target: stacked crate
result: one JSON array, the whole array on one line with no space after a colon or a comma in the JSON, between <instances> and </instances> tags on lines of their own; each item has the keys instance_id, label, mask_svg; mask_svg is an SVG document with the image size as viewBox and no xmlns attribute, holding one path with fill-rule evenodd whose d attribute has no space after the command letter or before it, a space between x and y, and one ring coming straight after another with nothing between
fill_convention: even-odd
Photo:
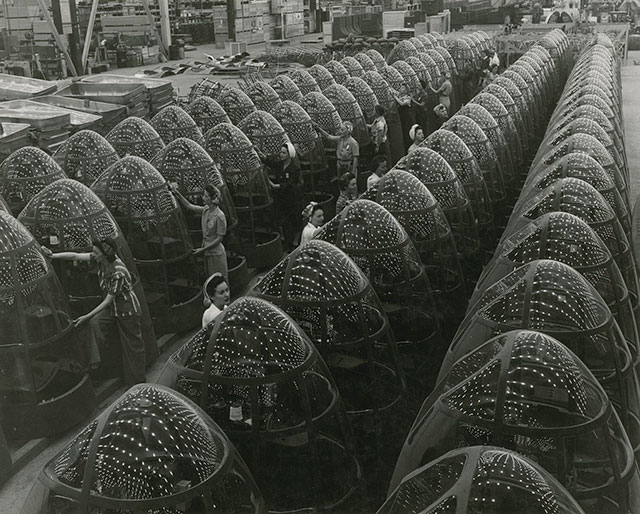
<instances>
[{"instance_id":1,"label":"stacked crate","mask_svg":"<svg viewBox=\"0 0 640 514\"><path fill-rule=\"evenodd\" d=\"M228 9L226 5L213 5L213 19L215 43L217 48L224 48L226 42L232 40L230 33L232 36L232 30L230 30L228 15Z\"/></svg>"},{"instance_id":2,"label":"stacked crate","mask_svg":"<svg viewBox=\"0 0 640 514\"><path fill-rule=\"evenodd\" d=\"M304 34L304 0L272 0L272 11L270 33L270 39L284 39ZM284 21L284 31L281 29Z\"/></svg>"},{"instance_id":3,"label":"stacked crate","mask_svg":"<svg viewBox=\"0 0 640 514\"><path fill-rule=\"evenodd\" d=\"M257 43L261 43L265 41L265 34L269 35L269 6L268 2L250 2L247 0L234 0L234 6L233 14L234 18L235 42L245 42L248 44ZM266 32L265 29L265 20L266 22Z\"/></svg>"}]
</instances>

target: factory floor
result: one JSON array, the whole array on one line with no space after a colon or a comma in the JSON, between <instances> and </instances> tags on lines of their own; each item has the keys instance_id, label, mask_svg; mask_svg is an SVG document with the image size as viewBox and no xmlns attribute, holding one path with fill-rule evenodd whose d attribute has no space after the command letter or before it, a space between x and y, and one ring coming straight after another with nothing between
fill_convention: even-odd
<instances>
[{"instance_id":1,"label":"factory floor","mask_svg":"<svg viewBox=\"0 0 640 514\"><path fill-rule=\"evenodd\" d=\"M631 51L627 63L622 67L623 109L626 149L630 171L631 202L633 207L640 191L640 145L634 143L640 139L640 72L640 67L633 64L635 60L640 59L640 51ZM8 480L0 490L0 514L19 514L25 501L43 466L59 451L65 446L86 423L82 424L56 439L38 441L38 446L33 448L24 466ZM147 371L147 380L152 383L157 379L168 357L190 338L195 330L181 334L175 334L162 340L164 344L160 355ZM187 73L170 78L182 95L188 95L188 89L203 77L208 75ZM214 56L223 55L225 50L214 49L213 45L204 45L189 53L183 63L195 60L204 60L203 53L209 53ZM124 392L125 388L116 384L95 410L91 417L96 416ZM125 68L116 72L132 75L146 68L157 68L161 65L153 65L140 68ZM249 52L256 57L263 52L264 47L254 50L249 46ZM304 36L310 40L318 40L319 34ZM222 77L231 82L235 82L239 77ZM219 76L209 76L214 80L218 80ZM171 65L182 61L172 61Z\"/></svg>"}]
</instances>

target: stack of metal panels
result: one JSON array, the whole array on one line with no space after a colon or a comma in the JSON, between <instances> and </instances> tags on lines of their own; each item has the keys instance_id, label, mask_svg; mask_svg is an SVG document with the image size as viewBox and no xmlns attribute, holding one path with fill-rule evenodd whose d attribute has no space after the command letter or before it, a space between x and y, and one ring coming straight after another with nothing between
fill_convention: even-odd
<instances>
[{"instance_id":1,"label":"stack of metal panels","mask_svg":"<svg viewBox=\"0 0 640 514\"><path fill-rule=\"evenodd\" d=\"M31 98L37 96L46 95L55 93L57 87L55 82L48 81L0 73L0 101L17 100Z\"/></svg>"},{"instance_id":2,"label":"stack of metal panels","mask_svg":"<svg viewBox=\"0 0 640 514\"><path fill-rule=\"evenodd\" d=\"M86 77L81 80L83 83L106 84L133 84L137 85L142 84L147 90L150 113L151 117L168 105L173 104L173 87L170 81L153 78L124 76L113 74L100 74Z\"/></svg>"},{"instance_id":3,"label":"stack of metal panels","mask_svg":"<svg viewBox=\"0 0 640 514\"><path fill-rule=\"evenodd\" d=\"M143 84L123 83L100 83L74 82L57 92L56 95L84 100L103 102L125 106L129 116L133 116L144 118L149 115L149 105L146 88Z\"/></svg>"},{"instance_id":4,"label":"stack of metal panels","mask_svg":"<svg viewBox=\"0 0 640 514\"><path fill-rule=\"evenodd\" d=\"M31 126L27 123L0 122L0 160L4 160L9 155L18 149L28 145L32 143L30 132Z\"/></svg>"},{"instance_id":5,"label":"stack of metal panels","mask_svg":"<svg viewBox=\"0 0 640 514\"><path fill-rule=\"evenodd\" d=\"M90 128L105 136L110 130L127 117L127 110L126 106L104 102L61 96L53 95L33 98L32 101L48 105L80 112L93 115L101 116L101 122Z\"/></svg>"}]
</instances>

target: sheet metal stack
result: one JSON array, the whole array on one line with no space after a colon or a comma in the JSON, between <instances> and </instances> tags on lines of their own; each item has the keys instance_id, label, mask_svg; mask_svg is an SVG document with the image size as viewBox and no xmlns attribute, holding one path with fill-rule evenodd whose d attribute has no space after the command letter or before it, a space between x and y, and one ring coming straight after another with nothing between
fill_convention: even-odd
<instances>
[{"instance_id":1,"label":"sheet metal stack","mask_svg":"<svg viewBox=\"0 0 640 514\"><path fill-rule=\"evenodd\" d=\"M141 84L121 83L96 83L74 82L56 93L57 96L69 97L83 100L104 102L126 106L129 116L134 116L142 118L148 117L149 113L149 105L146 88Z\"/></svg>"}]
</instances>

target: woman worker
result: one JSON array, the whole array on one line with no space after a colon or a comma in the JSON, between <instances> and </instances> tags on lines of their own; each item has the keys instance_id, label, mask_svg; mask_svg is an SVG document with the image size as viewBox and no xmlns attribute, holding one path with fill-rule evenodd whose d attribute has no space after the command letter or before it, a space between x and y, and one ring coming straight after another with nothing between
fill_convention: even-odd
<instances>
[{"instance_id":1,"label":"woman worker","mask_svg":"<svg viewBox=\"0 0 640 514\"><path fill-rule=\"evenodd\" d=\"M138 299L132 289L132 279L128 270L117 254L117 246L114 240L109 238L92 241L92 252L88 253L67 252L53 253L48 249L43 247L44 254L51 259L92 262L97 264L100 288L104 296L102 302L91 311L75 320L74 325L78 327L90 321L90 327L97 347L96 352L105 351L113 340L119 338L122 353L123 377L127 386L145 382L145 350L141 325L141 308ZM101 359L96 355L92 361L97 364Z\"/></svg>"}]
</instances>

